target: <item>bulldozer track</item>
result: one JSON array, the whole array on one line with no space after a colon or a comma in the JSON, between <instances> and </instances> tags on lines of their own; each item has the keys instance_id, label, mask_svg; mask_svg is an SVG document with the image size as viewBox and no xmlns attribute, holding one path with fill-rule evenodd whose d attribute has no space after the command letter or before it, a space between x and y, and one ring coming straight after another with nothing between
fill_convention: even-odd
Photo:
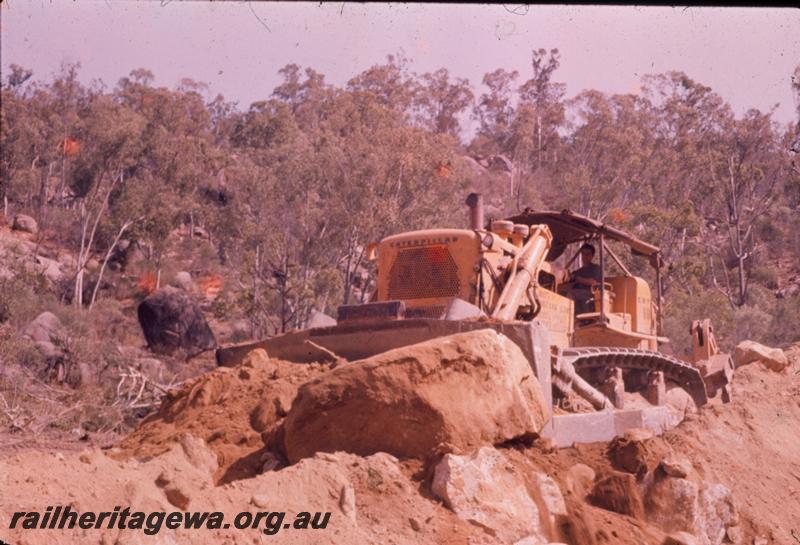
<instances>
[{"instance_id":1,"label":"bulldozer track","mask_svg":"<svg viewBox=\"0 0 800 545\"><path fill-rule=\"evenodd\" d=\"M674 382L690 394L698 407L708 402L708 395L703 378L699 370L690 364L673 357L661 353L637 349L609 347L587 347L585 348L571 348L563 350L562 357L573 365L577 371L613 367L628 369L648 371L662 371L666 380Z\"/></svg>"}]
</instances>

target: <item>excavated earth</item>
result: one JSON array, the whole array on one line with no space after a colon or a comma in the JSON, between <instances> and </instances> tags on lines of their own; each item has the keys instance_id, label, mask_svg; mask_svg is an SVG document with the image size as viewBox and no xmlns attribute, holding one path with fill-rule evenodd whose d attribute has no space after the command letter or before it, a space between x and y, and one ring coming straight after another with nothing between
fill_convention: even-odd
<instances>
[{"instance_id":1,"label":"excavated earth","mask_svg":"<svg viewBox=\"0 0 800 545\"><path fill-rule=\"evenodd\" d=\"M800 534L800 345L788 351L790 367L778 373L757 362L737 369L732 404L711 403L660 438L637 432L615 441L558 449L530 431L541 426L537 390L524 385L531 379L521 368L504 377L498 374L502 364L472 351L496 342L495 356L514 359L503 339L469 339L467 335L444 346L410 347L392 359L395 376L382 375L372 361L332 364L296 364L270 359L264 351L254 351L240 367L215 369L166 396L160 409L113 448L56 452L37 449L8 453L0 461L0 539L12 544L267 543L483 544L660 545L675 531L662 515L682 505L658 505L674 498L657 496L665 485L716 491L712 511L702 516L712 538L677 537L670 543L799 544ZM259 529L163 530L153 537L135 529L45 530L8 529L12 512L42 510L49 505L69 505L77 511L109 511L120 505L143 511L222 511L230 522L239 511L286 511L289 518L301 511L332 513L326 529L286 529L268 536ZM313 436L304 439L292 422L307 421L307 411L319 410L321 419L342 414L351 398L382 423L384 434L403 433L386 415L413 420L415 413L428 415L427 436L442 439L436 449L408 449L419 455L399 456L363 447L381 444L372 429L348 428L346 423L309 429ZM532 411L517 409L512 423L502 421L502 412L473 419L481 431L468 430L471 411L485 415L492 401L535 407ZM477 379L491 377L511 383L511 395L480 398ZM459 387L460 381L469 386L469 395L448 395L447 406L438 406L426 394ZM286 455L287 443L305 445L295 457ZM314 443L339 452L312 452ZM443 354L437 364L429 354Z\"/></svg>"}]
</instances>

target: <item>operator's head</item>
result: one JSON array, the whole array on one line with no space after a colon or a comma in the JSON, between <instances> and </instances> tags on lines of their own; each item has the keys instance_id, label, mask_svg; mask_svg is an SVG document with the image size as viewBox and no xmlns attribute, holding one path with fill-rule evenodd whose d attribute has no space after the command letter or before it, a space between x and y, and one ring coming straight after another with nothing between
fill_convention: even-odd
<instances>
[{"instance_id":1,"label":"operator's head","mask_svg":"<svg viewBox=\"0 0 800 545\"><path fill-rule=\"evenodd\" d=\"M581 260L584 265L592 262L595 254L595 249L593 245L588 243L584 243L580 249Z\"/></svg>"}]
</instances>

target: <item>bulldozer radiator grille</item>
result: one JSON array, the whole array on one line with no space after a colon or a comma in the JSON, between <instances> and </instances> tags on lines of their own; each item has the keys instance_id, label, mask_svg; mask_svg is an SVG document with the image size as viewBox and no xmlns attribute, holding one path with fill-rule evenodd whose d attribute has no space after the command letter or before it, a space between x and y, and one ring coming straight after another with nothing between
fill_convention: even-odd
<instances>
[{"instance_id":1,"label":"bulldozer radiator grille","mask_svg":"<svg viewBox=\"0 0 800 545\"><path fill-rule=\"evenodd\" d=\"M406 318L426 318L439 319L443 317L445 310L445 305L431 305L433 306L411 307L406 309Z\"/></svg>"},{"instance_id":2,"label":"bulldozer radiator grille","mask_svg":"<svg viewBox=\"0 0 800 545\"><path fill-rule=\"evenodd\" d=\"M460 288L457 265L446 247L438 246L429 246L425 247L405 249L399 252L390 270L388 299L406 300L411 299L443 297L454 297L460 293Z\"/></svg>"}]
</instances>

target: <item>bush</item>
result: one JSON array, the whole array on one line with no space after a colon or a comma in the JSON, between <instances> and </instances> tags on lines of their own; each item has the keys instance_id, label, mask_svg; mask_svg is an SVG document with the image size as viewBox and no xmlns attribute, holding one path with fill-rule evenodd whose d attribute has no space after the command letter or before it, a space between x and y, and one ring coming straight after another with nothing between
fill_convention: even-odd
<instances>
[{"instance_id":1,"label":"bush","mask_svg":"<svg viewBox=\"0 0 800 545\"><path fill-rule=\"evenodd\" d=\"M770 327L765 337L765 342L774 346L787 346L796 342L800 342L800 294L790 298L777 300L774 308Z\"/></svg>"}]
</instances>

